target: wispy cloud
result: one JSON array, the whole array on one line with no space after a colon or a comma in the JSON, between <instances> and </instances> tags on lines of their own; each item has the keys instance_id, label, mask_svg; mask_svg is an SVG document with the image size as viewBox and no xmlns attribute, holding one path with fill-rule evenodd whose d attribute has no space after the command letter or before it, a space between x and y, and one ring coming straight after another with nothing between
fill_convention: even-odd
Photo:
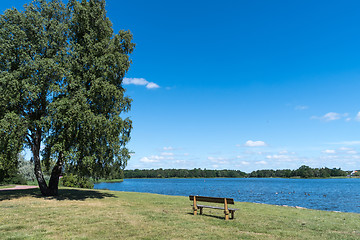
<instances>
[{"instance_id":1,"label":"wispy cloud","mask_svg":"<svg viewBox=\"0 0 360 240\"><path fill-rule=\"evenodd\" d=\"M263 141L256 141L248 140L245 144L246 147L256 147L267 146L267 144Z\"/></svg>"},{"instance_id":2,"label":"wispy cloud","mask_svg":"<svg viewBox=\"0 0 360 240\"><path fill-rule=\"evenodd\" d=\"M157 84L153 82L150 82L143 78L124 78L123 80L123 84L126 85L133 85L146 86L147 89L156 89L161 87Z\"/></svg>"},{"instance_id":3,"label":"wispy cloud","mask_svg":"<svg viewBox=\"0 0 360 240\"><path fill-rule=\"evenodd\" d=\"M352 150L352 148L344 147L340 147L339 150L344 151L348 151Z\"/></svg>"},{"instance_id":4,"label":"wispy cloud","mask_svg":"<svg viewBox=\"0 0 360 240\"><path fill-rule=\"evenodd\" d=\"M162 152L161 155L164 156L174 156L174 153L170 152Z\"/></svg>"},{"instance_id":5,"label":"wispy cloud","mask_svg":"<svg viewBox=\"0 0 360 240\"><path fill-rule=\"evenodd\" d=\"M303 105L299 105L295 107L295 110L305 110L309 108L308 106Z\"/></svg>"},{"instance_id":6,"label":"wispy cloud","mask_svg":"<svg viewBox=\"0 0 360 240\"><path fill-rule=\"evenodd\" d=\"M212 156L208 157L208 161L209 160L214 163L219 164L227 164L229 163L227 159L220 157L210 157Z\"/></svg>"},{"instance_id":7,"label":"wispy cloud","mask_svg":"<svg viewBox=\"0 0 360 240\"><path fill-rule=\"evenodd\" d=\"M169 160L174 160L174 154L169 152L164 152L159 155L154 155L146 157L142 157L140 160L140 162L147 163L157 163Z\"/></svg>"},{"instance_id":8,"label":"wispy cloud","mask_svg":"<svg viewBox=\"0 0 360 240\"><path fill-rule=\"evenodd\" d=\"M360 112L358 112L355 118L355 121L360 121Z\"/></svg>"},{"instance_id":9,"label":"wispy cloud","mask_svg":"<svg viewBox=\"0 0 360 240\"><path fill-rule=\"evenodd\" d=\"M331 149L327 149L323 151L322 152L322 153L331 154L335 154L336 152L336 151Z\"/></svg>"},{"instance_id":10,"label":"wispy cloud","mask_svg":"<svg viewBox=\"0 0 360 240\"><path fill-rule=\"evenodd\" d=\"M256 164L265 165L268 163L265 161L259 161L257 162L256 163Z\"/></svg>"},{"instance_id":11,"label":"wispy cloud","mask_svg":"<svg viewBox=\"0 0 360 240\"><path fill-rule=\"evenodd\" d=\"M320 116L312 116L311 119L316 119L326 121L331 121L338 120L344 117L347 117L348 115L348 113L340 114L341 113L332 112L328 112L330 113L326 113L324 116L318 117Z\"/></svg>"},{"instance_id":12,"label":"wispy cloud","mask_svg":"<svg viewBox=\"0 0 360 240\"><path fill-rule=\"evenodd\" d=\"M147 163L156 163L165 158L157 156L152 156L150 157L144 157L140 159L140 162Z\"/></svg>"},{"instance_id":13,"label":"wispy cloud","mask_svg":"<svg viewBox=\"0 0 360 240\"><path fill-rule=\"evenodd\" d=\"M329 144L341 145L345 145L349 146L354 145L360 145L360 141L357 140L353 141L344 141L332 143Z\"/></svg>"},{"instance_id":14,"label":"wispy cloud","mask_svg":"<svg viewBox=\"0 0 360 240\"><path fill-rule=\"evenodd\" d=\"M292 157L288 155L275 154L273 155L267 155L266 157L267 159L280 160L288 160Z\"/></svg>"},{"instance_id":15,"label":"wispy cloud","mask_svg":"<svg viewBox=\"0 0 360 240\"><path fill-rule=\"evenodd\" d=\"M358 154L358 152L354 150L351 150L346 152L349 154Z\"/></svg>"},{"instance_id":16,"label":"wispy cloud","mask_svg":"<svg viewBox=\"0 0 360 240\"><path fill-rule=\"evenodd\" d=\"M163 147L163 150L167 151L171 151L175 149L174 148L170 146L168 147Z\"/></svg>"}]
</instances>

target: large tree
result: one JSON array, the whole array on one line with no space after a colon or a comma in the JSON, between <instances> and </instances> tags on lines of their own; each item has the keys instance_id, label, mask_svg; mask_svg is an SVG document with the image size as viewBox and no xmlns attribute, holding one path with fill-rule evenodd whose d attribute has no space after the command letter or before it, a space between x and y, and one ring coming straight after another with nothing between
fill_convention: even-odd
<instances>
[{"instance_id":1,"label":"large tree","mask_svg":"<svg viewBox=\"0 0 360 240\"><path fill-rule=\"evenodd\" d=\"M125 166L129 157L129 153L125 146L130 138L131 122L128 118L124 119L119 115L130 110L131 99L125 96L125 90L122 86L122 80L130 65L129 55L134 49L131 32L121 31L117 34L113 34L112 25L106 15L104 0L95 0L69 1L67 7L60 1L37 0L26 6L23 13L15 9L7 10L0 18L0 47L2 51L0 55L0 95L5 96L0 102L0 134L6 134L8 139L0 138L1 144L8 144L10 140L16 143L14 146L19 152L20 146L27 146L32 150L36 176L42 195L57 195L59 177L63 169L85 176L102 177L110 173L113 167L120 168ZM41 161L48 167L52 168L49 184L44 180ZM8 128L18 129L16 137ZM12 122L3 120L12 117ZM4 151L3 157L9 151Z\"/></svg>"}]
</instances>

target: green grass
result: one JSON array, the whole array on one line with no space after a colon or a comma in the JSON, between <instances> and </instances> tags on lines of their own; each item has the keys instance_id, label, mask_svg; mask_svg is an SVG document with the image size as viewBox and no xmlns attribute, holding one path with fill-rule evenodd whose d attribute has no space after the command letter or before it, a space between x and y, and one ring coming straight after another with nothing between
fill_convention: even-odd
<instances>
[{"instance_id":1,"label":"green grass","mask_svg":"<svg viewBox=\"0 0 360 240\"><path fill-rule=\"evenodd\" d=\"M204 215L193 216L191 204L188 197L166 196L153 194L139 193L117 192L105 190L86 190L67 188L61 188L59 197L42 197L37 189L0 192L0 239L318 239L360 239L360 214L348 213L340 213L283 207L261 204L235 202L235 208L241 208L236 212L234 220L225 221L222 210L214 210L204 209Z\"/></svg>"},{"instance_id":2,"label":"green grass","mask_svg":"<svg viewBox=\"0 0 360 240\"><path fill-rule=\"evenodd\" d=\"M103 183L101 182L110 183L123 182L123 179L101 179L94 181L94 183Z\"/></svg>"},{"instance_id":3,"label":"green grass","mask_svg":"<svg viewBox=\"0 0 360 240\"><path fill-rule=\"evenodd\" d=\"M8 185L0 185L0 189L12 188L16 186L17 185L10 184L6 184Z\"/></svg>"}]
</instances>

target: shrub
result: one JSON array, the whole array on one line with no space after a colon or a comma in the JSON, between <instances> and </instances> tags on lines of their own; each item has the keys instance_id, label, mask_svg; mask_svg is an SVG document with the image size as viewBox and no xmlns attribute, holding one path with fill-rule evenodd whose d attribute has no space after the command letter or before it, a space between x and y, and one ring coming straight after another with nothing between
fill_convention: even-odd
<instances>
[{"instance_id":1,"label":"shrub","mask_svg":"<svg viewBox=\"0 0 360 240\"><path fill-rule=\"evenodd\" d=\"M87 188L92 189L94 186L93 182L91 182L89 178L84 177L76 175L70 173L65 175L61 178L61 182L63 186L68 187Z\"/></svg>"},{"instance_id":2,"label":"shrub","mask_svg":"<svg viewBox=\"0 0 360 240\"><path fill-rule=\"evenodd\" d=\"M2 183L5 184L14 184L27 185L27 180L20 174L16 173L14 174L13 174L3 179Z\"/></svg>"}]
</instances>

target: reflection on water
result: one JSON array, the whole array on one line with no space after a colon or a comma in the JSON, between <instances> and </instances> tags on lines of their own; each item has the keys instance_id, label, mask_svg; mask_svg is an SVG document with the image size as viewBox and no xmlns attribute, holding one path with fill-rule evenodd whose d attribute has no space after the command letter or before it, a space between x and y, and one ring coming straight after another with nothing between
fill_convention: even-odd
<instances>
[{"instance_id":1,"label":"reflection on water","mask_svg":"<svg viewBox=\"0 0 360 240\"><path fill-rule=\"evenodd\" d=\"M279 205L298 206L307 208L332 211L353 212L360 213L360 179L295 179L263 178L259 179L251 178L208 178L206 179L126 179L120 183L103 183L95 184L96 189L105 189L120 191L143 192L171 195L185 196L192 195L199 195L219 197L230 197L235 199L236 201L262 203Z\"/></svg>"}]
</instances>

